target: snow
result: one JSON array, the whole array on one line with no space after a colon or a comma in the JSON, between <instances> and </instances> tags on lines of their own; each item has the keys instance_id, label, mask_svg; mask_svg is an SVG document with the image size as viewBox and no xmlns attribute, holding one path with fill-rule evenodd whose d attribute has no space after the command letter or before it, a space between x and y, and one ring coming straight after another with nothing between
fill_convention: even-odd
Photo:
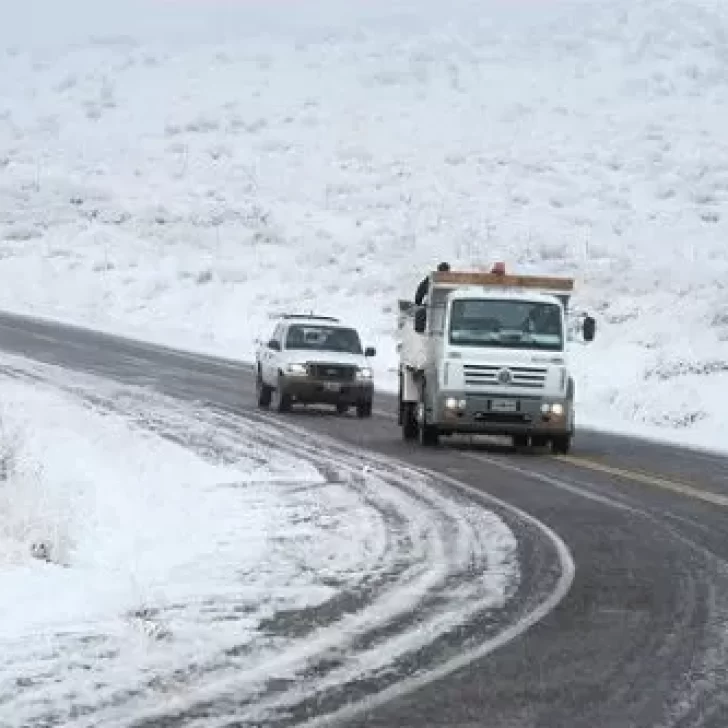
<instances>
[{"instance_id":1,"label":"snow","mask_svg":"<svg viewBox=\"0 0 728 728\"><path fill-rule=\"evenodd\" d=\"M422 273L443 258L463 267L503 259L514 269L576 275L579 304L598 314L598 341L575 350L579 422L725 448L728 371L728 312L725 295L728 174L726 128L728 7L717 0L504 1L406 2L136 2L101 8L97 3L1 2L0 66L0 306L250 360L254 337L266 330L268 313L293 308L340 314L355 323L378 349L377 381L391 388L398 297L411 295ZM32 22L41 10L51 16L46 23Z\"/></svg>"},{"instance_id":2,"label":"snow","mask_svg":"<svg viewBox=\"0 0 728 728\"><path fill-rule=\"evenodd\" d=\"M139 388L2 353L0 359L0 636L0 721L1 725L128 725L132 719L196 709L206 699L219 706L220 716L265 720L296 705L318 691L392 670L397 660L460 628L484 610L499 609L511 597L519 579L516 537L500 517L463 496L385 458L368 461L365 454L273 421L227 415ZM286 692L276 687L277 678L295 677ZM383 628L401 620L402 630L388 637ZM44 545L48 560L33 557L36 544ZM330 663L332 650L341 650L341 662ZM240 702L230 708L230 693Z\"/></svg>"}]
</instances>

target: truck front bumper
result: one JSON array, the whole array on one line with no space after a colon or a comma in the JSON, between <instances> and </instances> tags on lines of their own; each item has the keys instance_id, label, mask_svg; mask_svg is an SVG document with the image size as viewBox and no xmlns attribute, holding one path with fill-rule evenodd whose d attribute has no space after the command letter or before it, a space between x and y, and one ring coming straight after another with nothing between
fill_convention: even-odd
<instances>
[{"instance_id":1,"label":"truck front bumper","mask_svg":"<svg viewBox=\"0 0 728 728\"><path fill-rule=\"evenodd\" d=\"M283 394L290 396L294 402L313 404L345 404L354 405L371 401L373 396L373 382L369 380L333 381L317 379L301 376L280 378L279 383Z\"/></svg>"},{"instance_id":2,"label":"truck front bumper","mask_svg":"<svg viewBox=\"0 0 728 728\"><path fill-rule=\"evenodd\" d=\"M435 403L435 411L426 415L428 423L434 425L444 434L451 433L504 435L539 435L550 436L571 434L574 429L574 418L573 401L562 397L510 396L492 393L467 394L463 392L446 392L439 395Z\"/></svg>"}]
</instances>

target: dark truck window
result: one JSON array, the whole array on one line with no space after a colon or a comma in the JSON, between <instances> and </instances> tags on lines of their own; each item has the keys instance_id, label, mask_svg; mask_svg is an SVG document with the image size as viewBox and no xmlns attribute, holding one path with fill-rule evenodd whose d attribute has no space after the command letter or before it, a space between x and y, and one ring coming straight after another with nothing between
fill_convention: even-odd
<instances>
[{"instance_id":1,"label":"dark truck window","mask_svg":"<svg viewBox=\"0 0 728 728\"><path fill-rule=\"evenodd\" d=\"M452 345L510 348L558 351L563 350L563 327L560 307L556 304L507 300L472 299L452 301L450 317L449 340Z\"/></svg>"},{"instance_id":2,"label":"dark truck window","mask_svg":"<svg viewBox=\"0 0 728 728\"><path fill-rule=\"evenodd\" d=\"M303 350L331 351L363 355L361 343L357 331L350 328L317 325L297 324L289 326L286 342L286 349Z\"/></svg>"}]
</instances>

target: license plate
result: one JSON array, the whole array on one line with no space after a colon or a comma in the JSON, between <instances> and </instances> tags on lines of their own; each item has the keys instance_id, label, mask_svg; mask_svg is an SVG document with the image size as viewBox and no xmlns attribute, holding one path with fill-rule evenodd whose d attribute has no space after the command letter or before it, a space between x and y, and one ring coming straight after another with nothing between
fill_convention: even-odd
<instances>
[{"instance_id":1,"label":"license plate","mask_svg":"<svg viewBox=\"0 0 728 728\"><path fill-rule=\"evenodd\" d=\"M490 410L494 412L499 412L503 413L508 412L514 412L518 411L518 400L502 399L497 400L491 400L490 405Z\"/></svg>"},{"instance_id":2,"label":"license plate","mask_svg":"<svg viewBox=\"0 0 728 728\"><path fill-rule=\"evenodd\" d=\"M324 389L328 391L336 392L340 391L341 387L340 383L334 382L324 382Z\"/></svg>"}]
</instances>

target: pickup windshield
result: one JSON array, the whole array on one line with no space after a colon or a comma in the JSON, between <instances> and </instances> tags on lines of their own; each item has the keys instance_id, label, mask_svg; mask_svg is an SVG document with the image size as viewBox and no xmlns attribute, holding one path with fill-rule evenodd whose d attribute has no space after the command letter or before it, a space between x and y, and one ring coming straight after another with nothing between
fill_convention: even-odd
<instances>
[{"instance_id":1,"label":"pickup windshield","mask_svg":"<svg viewBox=\"0 0 728 728\"><path fill-rule=\"evenodd\" d=\"M493 347L558 351L563 350L563 331L561 309L557 304L508 300L473 299L452 301L450 313L449 340L452 345L463 346Z\"/></svg>"},{"instance_id":2,"label":"pickup windshield","mask_svg":"<svg viewBox=\"0 0 728 728\"><path fill-rule=\"evenodd\" d=\"M362 346L357 331L351 328L326 326L321 325L297 324L289 326L285 344L286 349L293 350L329 351L362 355Z\"/></svg>"}]
</instances>

